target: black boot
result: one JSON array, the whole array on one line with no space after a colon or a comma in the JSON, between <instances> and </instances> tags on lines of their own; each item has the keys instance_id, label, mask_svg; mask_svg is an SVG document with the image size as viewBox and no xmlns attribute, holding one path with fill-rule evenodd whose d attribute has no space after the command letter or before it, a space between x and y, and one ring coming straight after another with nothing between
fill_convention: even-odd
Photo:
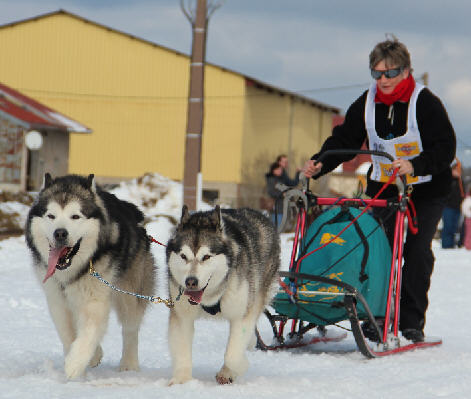
<instances>
[{"instance_id":1,"label":"black boot","mask_svg":"<svg viewBox=\"0 0 471 399\"><path fill-rule=\"evenodd\" d=\"M422 330L409 328L407 329L402 330L402 334L404 338L415 343L422 342L424 341L424 334Z\"/></svg>"},{"instance_id":2,"label":"black boot","mask_svg":"<svg viewBox=\"0 0 471 399\"><path fill-rule=\"evenodd\" d=\"M361 326L363 334L366 338L373 342L377 342L377 343L381 342L381 338L379 337L376 329L374 325L368 320L368 321L363 322ZM384 324L384 320L382 319L377 319L375 320L379 328L381 333L383 332Z\"/></svg>"}]
</instances>

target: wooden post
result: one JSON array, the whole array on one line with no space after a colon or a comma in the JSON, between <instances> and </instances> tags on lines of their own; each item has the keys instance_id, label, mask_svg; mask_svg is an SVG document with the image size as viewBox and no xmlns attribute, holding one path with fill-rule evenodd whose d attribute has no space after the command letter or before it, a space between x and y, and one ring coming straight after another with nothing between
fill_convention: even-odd
<instances>
[{"instance_id":1,"label":"wooden post","mask_svg":"<svg viewBox=\"0 0 471 399\"><path fill-rule=\"evenodd\" d=\"M207 21L207 13L206 0L197 0L196 18L192 24L193 34L192 50L190 68L190 75L187 122L185 146L185 160L183 182L183 200L190 210L196 210L198 193L197 175L201 172L201 157L203 126L204 108L204 71Z\"/></svg>"}]
</instances>

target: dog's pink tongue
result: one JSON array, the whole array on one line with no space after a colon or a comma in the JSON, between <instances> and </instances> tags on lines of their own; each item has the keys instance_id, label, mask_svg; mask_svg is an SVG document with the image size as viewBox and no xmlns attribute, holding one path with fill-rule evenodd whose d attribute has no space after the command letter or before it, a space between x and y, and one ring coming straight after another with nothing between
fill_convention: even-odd
<instances>
[{"instance_id":1,"label":"dog's pink tongue","mask_svg":"<svg viewBox=\"0 0 471 399\"><path fill-rule=\"evenodd\" d=\"M184 294L189 296L191 301L192 301L199 304L201 301L204 290L196 291L185 290Z\"/></svg>"},{"instance_id":2,"label":"dog's pink tongue","mask_svg":"<svg viewBox=\"0 0 471 399\"><path fill-rule=\"evenodd\" d=\"M60 257L67 251L67 247L63 247L61 248L51 248L49 254L48 261L48 265L47 272L43 281L44 284L54 273L55 272L57 263Z\"/></svg>"}]
</instances>

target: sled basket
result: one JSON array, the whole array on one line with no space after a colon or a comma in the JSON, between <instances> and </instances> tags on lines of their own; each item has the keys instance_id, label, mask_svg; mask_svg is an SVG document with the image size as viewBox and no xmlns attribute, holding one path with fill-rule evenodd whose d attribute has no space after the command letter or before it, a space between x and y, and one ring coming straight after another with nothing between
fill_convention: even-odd
<instances>
[{"instance_id":1,"label":"sled basket","mask_svg":"<svg viewBox=\"0 0 471 399\"><path fill-rule=\"evenodd\" d=\"M303 275L303 278L289 277L284 278L284 284L290 288L292 295L285 292L279 292L274 299L273 306L277 312L290 318L303 320L322 326L332 324L349 318L345 304L345 295L351 295L352 289L346 289L346 284L359 292L364 298L371 314L376 317L384 317L386 307L391 258L391 249L384 230L370 214L364 213L353 224L338 237L333 239L339 233L359 215L360 211L354 207L338 206L329 209L318 216L309 227L301 243L298 259L318 248L323 247L306 257L300 262L295 262L290 271ZM359 319L368 319L368 311L360 301L357 306ZM307 279L305 275L311 275L313 279ZM332 240L328 245L322 246ZM316 276L321 278L316 281Z\"/></svg>"}]
</instances>

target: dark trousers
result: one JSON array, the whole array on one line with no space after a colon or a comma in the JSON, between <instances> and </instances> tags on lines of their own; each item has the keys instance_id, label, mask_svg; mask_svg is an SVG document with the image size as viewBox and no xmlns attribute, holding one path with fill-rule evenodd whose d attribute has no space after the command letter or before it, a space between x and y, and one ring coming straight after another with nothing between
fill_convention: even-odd
<instances>
[{"instance_id":1,"label":"dark trousers","mask_svg":"<svg viewBox=\"0 0 471 399\"><path fill-rule=\"evenodd\" d=\"M432 251L431 244L441 217L444 206L444 198L435 198L433 199L421 199L414 201L417 214L418 226L418 233L415 235L408 231L406 237L403 254L404 260L404 264L402 270L402 279L400 317L400 329L402 330L410 328L423 330L425 323L425 316L428 305L428 292L435 259ZM395 221L394 215L384 222L384 226L391 245L392 246L394 233ZM380 217L385 214L385 210L379 209L375 209L375 214Z\"/></svg>"},{"instance_id":2,"label":"dark trousers","mask_svg":"<svg viewBox=\"0 0 471 399\"><path fill-rule=\"evenodd\" d=\"M453 248L456 246L455 237L459 230L459 222L461 214L460 209L458 209L446 206L443 211L442 217L443 221L443 228L441 234L442 244L442 248Z\"/></svg>"}]
</instances>

